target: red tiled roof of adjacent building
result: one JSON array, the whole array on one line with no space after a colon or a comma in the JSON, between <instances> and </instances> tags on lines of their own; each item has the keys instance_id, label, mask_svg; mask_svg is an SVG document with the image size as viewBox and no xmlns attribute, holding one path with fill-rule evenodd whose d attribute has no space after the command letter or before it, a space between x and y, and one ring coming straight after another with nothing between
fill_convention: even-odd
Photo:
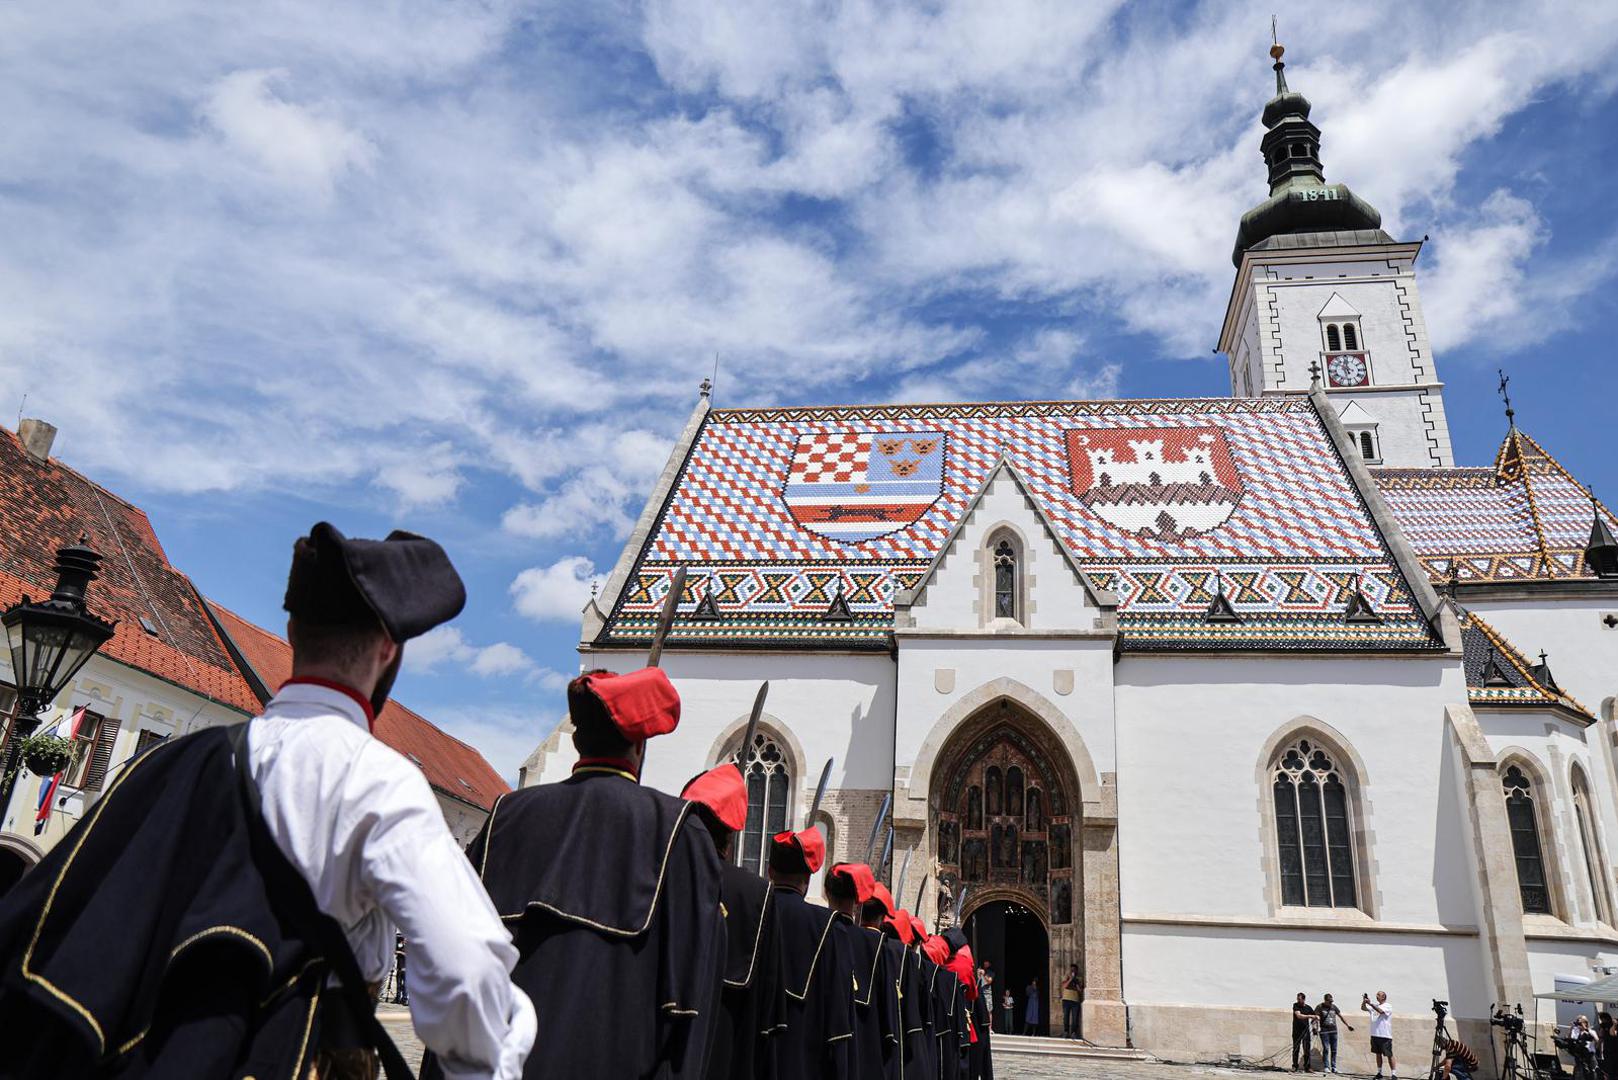
<instances>
[{"instance_id":1,"label":"red tiled roof of adjacent building","mask_svg":"<svg viewBox=\"0 0 1618 1080\"><path fill-rule=\"evenodd\" d=\"M257 710L258 702L229 657L188 578L170 564L145 512L56 460L38 461L27 453L15 433L0 428L0 558L0 609L28 598L46 599L55 587L55 551L84 537L104 557L98 579L89 586L88 606L97 616L118 622L113 638L104 645L100 654L249 715Z\"/></svg>"},{"instance_id":2,"label":"red tiled roof of adjacent building","mask_svg":"<svg viewBox=\"0 0 1618 1080\"><path fill-rule=\"evenodd\" d=\"M378 738L419 765L432 788L452 798L489 810L500 796L511 790L476 749L456 739L413 711L390 698L377 718L374 733ZM207 605L246 666L249 679L257 684L257 691L266 700L292 673L291 646L282 638L210 600Z\"/></svg>"}]
</instances>

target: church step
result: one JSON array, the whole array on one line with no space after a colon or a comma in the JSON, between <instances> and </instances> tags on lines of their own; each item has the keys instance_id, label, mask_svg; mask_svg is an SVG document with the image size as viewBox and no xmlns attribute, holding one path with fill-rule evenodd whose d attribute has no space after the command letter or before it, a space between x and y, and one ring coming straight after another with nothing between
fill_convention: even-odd
<instances>
[{"instance_id":1,"label":"church step","mask_svg":"<svg viewBox=\"0 0 1618 1080\"><path fill-rule=\"evenodd\" d=\"M1150 1060L1149 1056L1141 1051L1129 1048L1096 1046L1082 1041L1062 1038L993 1034L991 1046L995 1054L1006 1053L1061 1057L1141 1061Z\"/></svg>"}]
</instances>

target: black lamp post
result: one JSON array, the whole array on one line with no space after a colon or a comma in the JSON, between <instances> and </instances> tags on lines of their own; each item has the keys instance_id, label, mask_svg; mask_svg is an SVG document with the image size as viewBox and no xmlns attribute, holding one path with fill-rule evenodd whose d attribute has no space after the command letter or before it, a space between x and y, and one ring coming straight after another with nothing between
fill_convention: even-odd
<instances>
[{"instance_id":1,"label":"black lamp post","mask_svg":"<svg viewBox=\"0 0 1618 1080\"><path fill-rule=\"evenodd\" d=\"M58 549L55 568L59 579L50 598L37 604L27 597L0 615L11 653L17 703L0 780L0 816L9 808L23 740L34 732L40 716L89 659L113 635L115 624L94 616L85 607L85 589L96 576L101 557L81 538L79 544Z\"/></svg>"}]
</instances>

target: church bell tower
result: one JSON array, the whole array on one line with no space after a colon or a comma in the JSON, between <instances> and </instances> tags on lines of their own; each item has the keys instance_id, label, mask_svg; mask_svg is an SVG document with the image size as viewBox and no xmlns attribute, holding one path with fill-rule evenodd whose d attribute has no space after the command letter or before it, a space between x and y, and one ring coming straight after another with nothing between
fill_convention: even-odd
<instances>
[{"instance_id":1,"label":"church bell tower","mask_svg":"<svg viewBox=\"0 0 1618 1080\"><path fill-rule=\"evenodd\" d=\"M1310 121L1311 102L1287 86L1280 43L1271 48L1277 90L1261 115L1266 131L1260 146L1268 171L1270 196L1242 216L1232 257L1237 273L1218 346L1228 359L1233 397L1308 392L1316 372L1362 456L1371 464L1393 467L1446 467L1454 465L1447 422L1416 281L1415 263L1423 244L1398 242L1382 230L1380 213L1343 184L1326 184L1320 154L1320 129Z\"/></svg>"}]
</instances>

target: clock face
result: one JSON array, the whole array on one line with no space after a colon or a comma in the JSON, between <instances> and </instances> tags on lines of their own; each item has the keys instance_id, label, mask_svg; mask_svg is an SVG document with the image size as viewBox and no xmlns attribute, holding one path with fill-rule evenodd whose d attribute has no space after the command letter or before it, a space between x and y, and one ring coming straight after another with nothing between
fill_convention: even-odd
<instances>
[{"instance_id":1,"label":"clock face","mask_svg":"<svg viewBox=\"0 0 1618 1080\"><path fill-rule=\"evenodd\" d=\"M1360 354L1339 354L1330 357L1326 366L1330 385L1338 387L1354 387L1367 385L1369 381L1368 365L1364 356Z\"/></svg>"}]
</instances>

